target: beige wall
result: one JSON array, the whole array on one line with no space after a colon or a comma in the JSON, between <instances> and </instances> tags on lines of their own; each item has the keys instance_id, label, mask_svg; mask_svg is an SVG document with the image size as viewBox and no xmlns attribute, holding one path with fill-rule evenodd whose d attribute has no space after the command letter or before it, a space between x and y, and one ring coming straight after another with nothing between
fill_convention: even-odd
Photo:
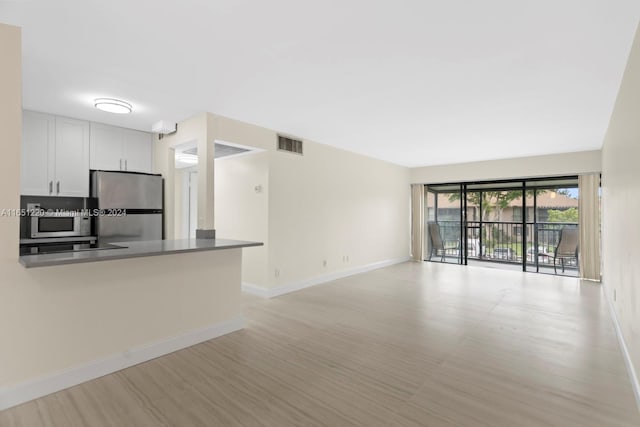
<instances>
[{"instance_id":1,"label":"beige wall","mask_svg":"<svg viewBox=\"0 0 640 427\"><path fill-rule=\"evenodd\" d=\"M339 271L384 261L409 258L409 206L410 200L409 169L304 139L304 156L276 150L278 132L220 116L215 116L216 139L259 148L267 150L269 165L268 202L268 268L266 285L271 288L288 285Z\"/></svg>"},{"instance_id":2,"label":"beige wall","mask_svg":"<svg viewBox=\"0 0 640 427\"><path fill-rule=\"evenodd\" d=\"M188 238L188 235L185 235L184 230L184 221L189 220L184 217L185 213L184 205L185 189L185 169L181 169L175 168L173 175L173 181L174 195L173 193L174 203L173 219L174 227L174 238L177 239ZM165 193L167 192L166 181L165 183ZM164 236L168 239L172 237Z\"/></svg>"},{"instance_id":3,"label":"beige wall","mask_svg":"<svg viewBox=\"0 0 640 427\"><path fill-rule=\"evenodd\" d=\"M207 125L208 113L203 113L179 123L177 132L171 135L167 135L160 139L158 135L154 135L153 144L154 172L161 174L165 180L165 236L168 240L182 237L181 227L182 221L180 210L183 204L180 194L176 194L175 187L181 185L181 179L180 172L176 173L175 164L175 147L185 144L197 143L207 139Z\"/></svg>"},{"instance_id":4,"label":"beige wall","mask_svg":"<svg viewBox=\"0 0 640 427\"><path fill-rule=\"evenodd\" d=\"M411 183L420 183L429 184L468 181L538 177L569 175L575 175L584 173L601 172L601 157L600 150L592 151L508 159L423 167L411 169Z\"/></svg>"},{"instance_id":5,"label":"beige wall","mask_svg":"<svg viewBox=\"0 0 640 427\"><path fill-rule=\"evenodd\" d=\"M215 159L215 228L217 237L263 242L266 246L247 248L243 251L242 280L247 283L263 287L268 285L267 277L268 259L268 219L269 181L268 152L258 152L251 154ZM260 186L260 190L256 192L256 186Z\"/></svg>"},{"instance_id":6,"label":"beige wall","mask_svg":"<svg viewBox=\"0 0 640 427\"><path fill-rule=\"evenodd\" d=\"M290 285L324 275L380 262L407 258L409 254L409 169L328 146L304 140L304 156L276 150L277 132L247 123L207 113L207 138L263 149L263 153L215 162L215 200L216 232L218 237L243 238L265 242L265 248L251 248L244 251L243 281L266 288ZM155 146L157 151L191 140L194 135L181 135L186 127L181 123L177 134L165 139ZM262 185L264 193L260 195L254 192L255 185ZM243 187L243 197L237 197L239 187Z\"/></svg>"},{"instance_id":7,"label":"beige wall","mask_svg":"<svg viewBox=\"0 0 640 427\"><path fill-rule=\"evenodd\" d=\"M10 393L14 386L107 357L125 354L131 348L166 339L226 321L240 313L240 268L241 250L217 251L31 269L26 269L18 264L18 248L19 220L16 216L0 216L0 318L0 406L4 393ZM21 133L21 63L20 32L18 28L0 24L0 50L2 57L0 68L0 128L2 132L2 155L0 159L0 209L19 208L19 176Z\"/></svg>"},{"instance_id":8,"label":"beige wall","mask_svg":"<svg viewBox=\"0 0 640 427\"><path fill-rule=\"evenodd\" d=\"M270 195L269 214L270 256L269 273L273 287L285 285L325 274L382 261L409 257L410 197L409 172L406 168L308 141L304 141L304 156L283 152L274 152L270 164ZM280 274L276 278L276 268Z\"/></svg>"},{"instance_id":9,"label":"beige wall","mask_svg":"<svg viewBox=\"0 0 640 427\"><path fill-rule=\"evenodd\" d=\"M640 208L640 33L637 33L605 139L602 156L603 165L602 169L603 249L603 279L605 290L612 301L628 348L636 371L640 372L640 228L638 220Z\"/></svg>"}]
</instances>

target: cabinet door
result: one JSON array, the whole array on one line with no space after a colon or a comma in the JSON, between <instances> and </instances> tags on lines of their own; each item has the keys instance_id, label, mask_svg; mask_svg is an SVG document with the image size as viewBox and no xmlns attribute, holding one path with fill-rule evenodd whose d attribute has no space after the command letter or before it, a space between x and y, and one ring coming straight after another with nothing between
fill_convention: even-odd
<instances>
[{"instance_id":1,"label":"cabinet door","mask_svg":"<svg viewBox=\"0 0 640 427\"><path fill-rule=\"evenodd\" d=\"M54 189L54 196L89 197L89 122L66 118L56 117L55 158L56 169Z\"/></svg>"},{"instance_id":2,"label":"cabinet door","mask_svg":"<svg viewBox=\"0 0 640 427\"><path fill-rule=\"evenodd\" d=\"M55 164L53 158L53 153L55 149L55 116L33 112L23 111L23 128L21 152L21 195L40 195L47 196L51 195L54 189Z\"/></svg>"},{"instance_id":3,"label":"cabinet door","mask_svg":"<svg viewBox=\"0 0 640 427\"><path fill-rule=\"evenodd\" d=\"M125 160L124 170L136 172L152 173L152 136L148 133L129 129L125 129L124 132L123 153L123 157Z\"/></svg>"},{"instance_id":4,"label":"cabinet door","mask_svg":"<svg viewBox=\"0 0 640 427\"><path fill-rule=\"evenodd\" d=\"M90 142L90 168L100 170L112 170L117 171L124 170L124 161L122 149L124 134L124 129L117 127L96 123L91 123Z\"/></svg>"}]
</instances>

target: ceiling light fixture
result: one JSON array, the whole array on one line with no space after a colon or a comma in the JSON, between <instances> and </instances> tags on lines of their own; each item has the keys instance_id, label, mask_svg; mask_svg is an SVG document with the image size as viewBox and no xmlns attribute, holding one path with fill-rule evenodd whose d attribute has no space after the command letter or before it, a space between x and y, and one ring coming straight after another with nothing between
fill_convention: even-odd
<instances>
[{"instance_id":1,"label":"ceiling light fixture","mask_svg":"<svg viewBox=\"0 0 640 427\"><path fill-rule=\"evenodd\" d=\"M124 101L116 99L110 98L96 98L94 101L94 106L99 109L103 111L119 114L128 114L132 112L132 105Z\"/></svg>"}]
</instances>

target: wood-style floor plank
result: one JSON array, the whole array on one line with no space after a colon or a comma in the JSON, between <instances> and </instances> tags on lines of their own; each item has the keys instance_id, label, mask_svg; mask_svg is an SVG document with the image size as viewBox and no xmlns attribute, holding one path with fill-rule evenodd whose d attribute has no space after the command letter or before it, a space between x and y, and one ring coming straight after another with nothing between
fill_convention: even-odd
<instances>
[{"instance_id":1,"label":"wood-style floor plank","mask_svg":"<svg viewBox=\"0 0 640 427\"><path fill-rule=\"evenodd\" d=\"M1 412L0 427L172 426L493 426L623 427L640 425L640 418L608 308L599 286L574 279L500 270L426 263L406 263L338 280L270 300L244 295L244 311L248 328Z\"/></svg>"}]
</instances>

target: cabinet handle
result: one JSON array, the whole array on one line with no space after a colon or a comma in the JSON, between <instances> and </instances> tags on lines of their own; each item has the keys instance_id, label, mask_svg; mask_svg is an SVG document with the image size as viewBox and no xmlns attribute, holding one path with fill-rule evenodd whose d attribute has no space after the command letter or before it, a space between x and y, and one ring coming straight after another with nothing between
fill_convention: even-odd
<instances>
[{"instance_id":1,"label":"cabinet handle","mask_svg":"<svg viewBox=\"0 0 640 427\"><path fill-rule=\"evenodd\" d=\"M60 181L57 181L56 187L56 191L58 195L60 192Z\"/></svg>"},{"instance_id":2,"label":"cabinet handle","mask_svg":"<svg viewBox=\"0 0 640 427\"><path fill-rule=\"evenodd\" d=\"M49 184L49 194L51 195L53 191L53 181L50 181Z\"/></svg>"},{"instance_id":3,"label":"cabinet handle","mask_svg":"<svg viewBox=\"0 0 640 427\"><path fill-rule=\"evenodd\" d=\"M123 170L122 165L122 159L120 159L120 165L119 169L122 171Z\"/></svg>"},{"instance_id":4,"label":"cabinet handle","mask_svg":"<svg viewBox=\"0 0 640 427\"><path fill-rule=\"evenodd\" d=\"M125 162L125 171L129 170L128 169L127 160L126 158L124 162Z\"/></svg>"}]
</instances>

